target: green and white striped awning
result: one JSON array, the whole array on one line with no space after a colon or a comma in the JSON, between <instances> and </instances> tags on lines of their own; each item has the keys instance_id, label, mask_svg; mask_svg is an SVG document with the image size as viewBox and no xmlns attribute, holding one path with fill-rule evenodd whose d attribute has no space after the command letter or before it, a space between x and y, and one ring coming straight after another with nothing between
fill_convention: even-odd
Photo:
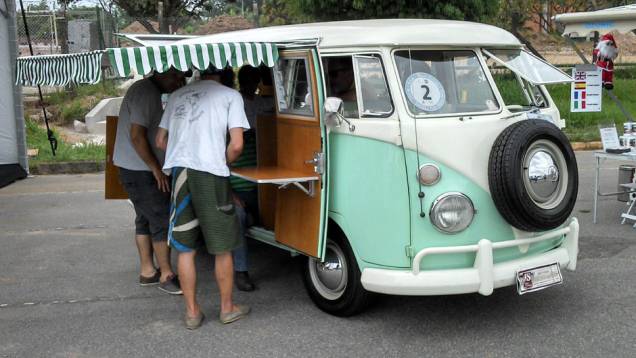
<instances>
[{"instance_id":1,"label":"green and white striped awning","mask_svg":"<svg viewBox=\"0 0 636 358\"><path fill-rule=\"evenodd\" d=\"M21 57L17 59L16 74L16 85L21 84L25 86L65 86L71 83L98 83L101 79L101 66L102 56L105 51L93 51L87 53L56 55L45 55L39 56Z\"/></svg>"},{"instance_id":2,"label":"green and white striped awning","mask_svg":"<svg viewBox=\"0 0 636 358\"><path fill-rule=\"evenodd\" d=\"M278 50L276 45L272 43L209 43L207 44L180 44L160 46L121 48L110 48L106 50L77 54L22 57L17 60L16 77L16 84L21 84L27 86L44 85L49 86L64 86L70 83L84 83L93 84L101 81L101 70L104 53L116 76L121 77L127 77L134 73L142 75L148 74L155 70L162 73L172 67L182 71L190 69L207 69L211 65L217 68L223 68L229 66L237 68L247 64L254 66L265 65L273 68L278 58Z\"/></svg>"},{"instance_id":3,"label":"green and white striped awning","mask_svg":"<svg viewBox=\"0 0 636 358\"><path fill-rule=\"evenodd\" d=\"M108 49L108 55L111 63L120 77L127 77L133 72L144 75L154 70L163 72L171 67L184 71L191 69L205 70L211 65L217 68L223 68L227 66L240 67L245 64L256 66L263 64L273 67L278 57L278 52L275 44L267 43L215 43L211 44L194 44Z\"/></svg>"}]
</instances>

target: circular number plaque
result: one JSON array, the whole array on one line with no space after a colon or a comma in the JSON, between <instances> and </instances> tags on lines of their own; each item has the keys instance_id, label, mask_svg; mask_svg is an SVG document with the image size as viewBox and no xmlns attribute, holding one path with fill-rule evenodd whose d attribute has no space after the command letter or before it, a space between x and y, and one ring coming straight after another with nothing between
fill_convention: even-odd
<instances>
[{"instance_id":1,"label":"circular number plaque","mask_svg":"<svg viewBox=\"0 0 636 358\"><path fill-rule=\"evenodd\" d=\"M443 86L440 81L430 74L422 72L412 74L408 77L405 83L405 89L406 95L410 102L414 104L419 109L426 112L434 112L439 110L445 103L445 92Z\"/></svg>"}]
</instances>

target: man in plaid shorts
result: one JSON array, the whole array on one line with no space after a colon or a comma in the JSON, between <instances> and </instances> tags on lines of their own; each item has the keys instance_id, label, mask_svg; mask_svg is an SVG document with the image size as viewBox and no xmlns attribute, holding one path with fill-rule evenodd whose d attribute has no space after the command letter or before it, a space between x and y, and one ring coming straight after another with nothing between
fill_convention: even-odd
<instances>
[{"instance_id":1,"label":"man in plaid shorts","mask_svg":"<svg viewBox=\"0 0 636 358\"><path fill-rule=\"evenodd\" d=\"M234 273L232 251L241 245L239 223L230 189L228 165L239 157L243 149L243 131L249 129L241 96L238 92L219 83L221 71L212 68L201 72L201 80L184 87L172 94L168 102L157 133L156 143L159 148L167 148L164 169L172 172L172 201L168 244L178 252L178 269L186 307L185 325L189 329L199 328L204 318L196 299L196 278L195 255L198 248L205 247L210 254L215 255L215 277L220 290L221 304L219 319L222 323L230 323L248 315L250 308L244 305L233 304L232 295ZM231 139L226 143L227 132Z\"/></svg>"}]
</instances>

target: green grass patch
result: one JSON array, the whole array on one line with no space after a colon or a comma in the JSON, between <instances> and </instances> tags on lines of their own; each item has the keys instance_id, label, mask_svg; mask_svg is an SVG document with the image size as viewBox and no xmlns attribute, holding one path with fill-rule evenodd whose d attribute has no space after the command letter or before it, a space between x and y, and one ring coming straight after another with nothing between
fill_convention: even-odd
<instances>
[{"instance_id":1,"label":"green grass patch","mask_svg":"<svg viewBox=\"0 0 636 358\"><path fill-rule=\"evenodd\" d=\"M54 121L61 125L66 125L70 124L75 120L83 121L85 116L101 100L106 98L117 97L121 95L120 91L117 86L118 81L104 81L94 85L81 85L72 87L70 90L62 90L46 95L45 102L54 115Z\"/></svg>"},{"instance_id":2,"label":"green grass patch","mask_svg":"<svg viewBox=\"0 0 636 358\"><path fill-rule=\"evenodd\" d=\"M54 157L47 137L46 129L41 127L34 121L26 118L27 142L28 149L38 149L39 152L37 156L29 158L29 163L31 167L41 163L81 161L103 161L105 158L105 145L100 145L89 143L81 143L80 145L74 146L65 142L60 138L59 134L54 132L58 142L58 148Z\"/></svg>"},{"instance_id":3,"label":"green grass patch","mask_svg":"<svg viewBox=\"0 0 636 358\"><path fill-rule=\"evenodd\" d=\"M574 113L570 113L570 84L566 85L556 85L547 87L560 112L562 118L566 120L566 127L565 132L572 141L583 141L600 140L598 128L598 124L605 123L615 123L619 133L622 133L622 126L627 120L618 106L608 95L606 91L603 91L602 108L602 112ZM636 94L636 70L628 71L622 70L615 73L613 94L621 101L623 106L632 116L636 116L636 102L633 95Z\"/></svg>"},{"instance_id":4,"label":"green grass patch","mask_svg":"<svg viewBox=\"0 0 636 358\"><path fill-rule=\"evenodd\" d=\"M602 123L615 123L620 135L623 124L627 120L616 103L603 90L602 108L601 112L570 113L570 98L571 88L570 84L549 85L547 89L560 112L561 118L565 119L566 123L565 133L571 141L596 141L600 140L598 125ZM614 71L614 94L621 102L623 106L632 116L636 116L636 101L634 97L636 93L636 67L624 67ZM495 81L506 103L527 105L528 103L515 78L510 74L495 75ZM571 74L571 69L564 69L566 73Z\"/></svg>"}]
</instances>

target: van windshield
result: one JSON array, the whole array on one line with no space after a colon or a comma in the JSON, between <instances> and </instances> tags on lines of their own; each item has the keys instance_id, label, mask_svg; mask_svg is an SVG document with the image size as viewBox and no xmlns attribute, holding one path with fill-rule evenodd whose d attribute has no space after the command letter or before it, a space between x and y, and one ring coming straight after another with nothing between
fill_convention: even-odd
<instances>
[{"instance_id":1,"label":"van windshield","mask_svg":"<svg viewBox=\"0 0 636 358\"><path fill-rule=\"evenodd\" d=\"M434 115L443 114L493 112L500 108L478 58L474 52L466 50L454 50L450 51L438 50L397 50L394 56L409 110L416 115Z\"/></svg>"}]
</instances>

